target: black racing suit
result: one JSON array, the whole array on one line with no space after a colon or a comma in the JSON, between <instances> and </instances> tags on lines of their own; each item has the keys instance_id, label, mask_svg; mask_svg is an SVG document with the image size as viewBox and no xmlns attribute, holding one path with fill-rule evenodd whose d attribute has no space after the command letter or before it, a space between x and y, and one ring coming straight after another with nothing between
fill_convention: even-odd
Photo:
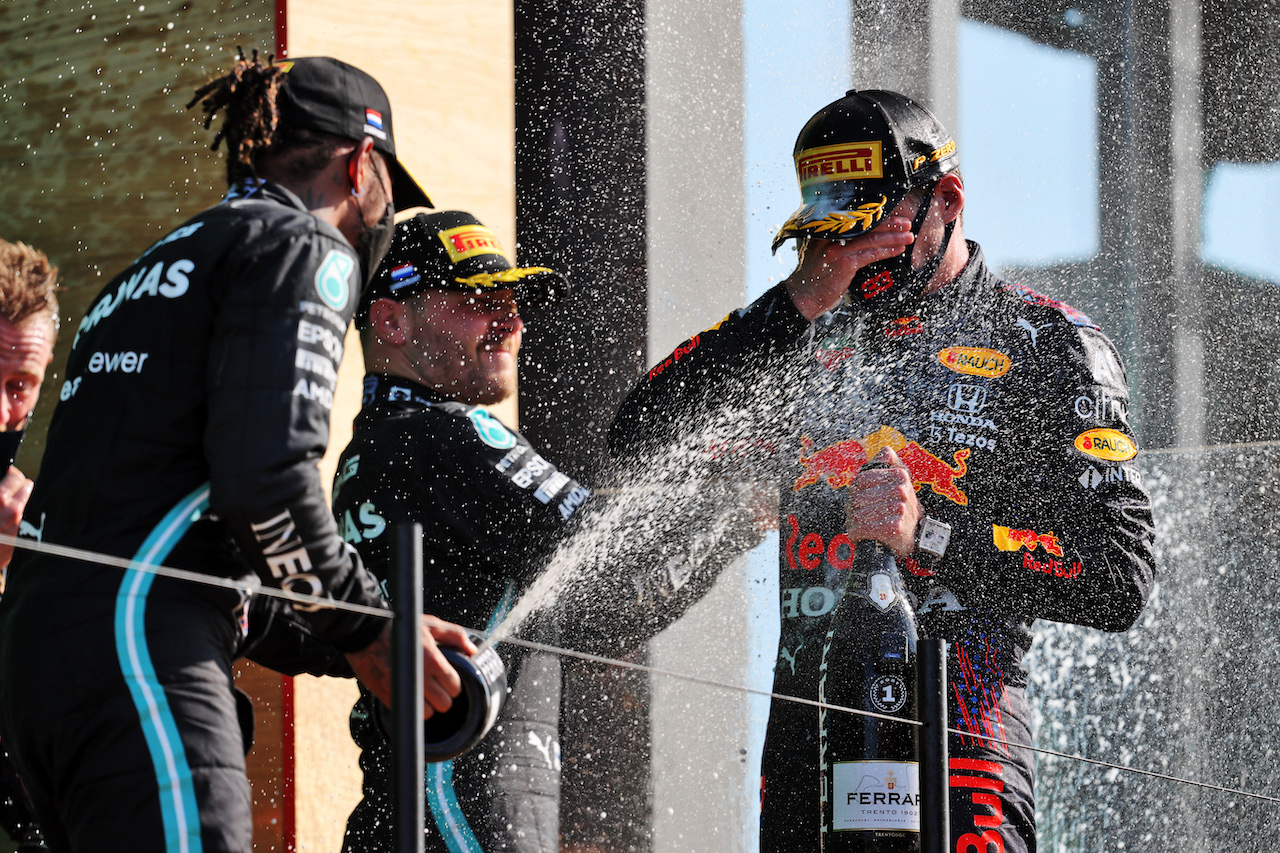
<instances>
[{"instance_id":1,"label":"black racing suit","mask_svg":"<svg viewBox=\"0 0 1280 853\"><path fill-rule=\"evenodd\" d=\"M456 402L407 379L372 374L366 378L365 403L340 462L334 488L334 512L345 540L357 547L368 566L384 579L391 568L389 524L416 521L423 525L424 611L475 629L492 630L541 568L558 535L590 492L542 458L523 437L480 408ZM496 725L483 744L456 760L426 765L427 817L426 850L549 853L558 850L560 661L555 655L501 644L497 647L507 668L510 694ZM351 734L361 749L364 797L349 819L344 851L384 851L393 846L391 747L372 710L373 697L365 690L351 717Z\"/></svg>"},{"instance_id":2,"label":"black racing suit","mask_svg":"<svg viewBox=\"0 0 1280 853\"><path fill-rule=\"evenodd\" d=\"M923 635L947 640L951 726L1016 744L1032 742L1022 657L1030 646L1032 621L1042 618L1116 631L1130 627L1146 601L1153 575L1151 512L1129 436L1127 383L1110 341L1078 311L990 273L976 244L969 243L972 258L960 276L933 295L880 313L845 304L810 324L796 309L781 285L681 346L632 391L610 431L614 453L651 455L675 438L717 447L725 464L749 465L748 476L773 476L780 487L780 643L773 690L816 701L823 636L840 595L867 585L851 571L853 545L844 533L845 489L862 465L889 445L910 469L924 513L953 527L945 556L906 559L903 575ZM969 736L951 737L951 850L980 852L1035 850L1032 755L1025 749ZM761 844L762 853L818 849L820 824L817 710L793 702L773 702L763 758Z\"/></svg>"},{"instance_id":3,"label":"black racing suit","mask_svg":"<svg viewBox=\"0 0 1280 853\"><path fill-rule=\"evenodd\" d=\"M339 536L315 467L326 447L336 368L362 282L359 261L339 231L309 214L297 196L269 182L233 195L170 233L107 284L76 331L40 474L24 516L43 543L85 549L221 578L260 579L263 583L369 606L382 606L375 580ZM230 665L244 639L244 596L236 591L18 549L0 610L0 726L55 851L248 851L251 845L251 812ZM384 619L329 609L304 612L313 630L343 652L363 649L384 629Z\"/></svg>"}]
</instances>

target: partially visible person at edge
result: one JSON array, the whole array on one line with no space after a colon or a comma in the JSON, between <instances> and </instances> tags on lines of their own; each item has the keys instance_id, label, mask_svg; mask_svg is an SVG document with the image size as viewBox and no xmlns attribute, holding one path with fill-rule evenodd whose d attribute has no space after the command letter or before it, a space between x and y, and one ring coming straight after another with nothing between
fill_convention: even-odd
<instances>
[{"instance_id":1,"label":"partially visible person at edge","mask_svg":"<svg viewBox=\"0 0 1280 853\"><path fill-rule=\"evenodd\" d=\"M255 55L197 91L209 124L220 110L226 115L213 146L227 142L228 196L156 242L108 283L76 330L40 473L26 510L41 541L314 596L334 602L383 608L375 579L338 535L315 468L328 441L328 420L344 334L363 286L385 252L393 225L392 192L403 207L430 203L395 158L390 105L378 82L350 65L324 57L274 64ZM245 594L239 590L23 551L14 557L0 613L0 732L26 785L52 851L251 851L251 808L231 662L245 642ZM363 683L389 701L389 622L380 616L300 603L290 614L339 649ZM461 628L423 617L424 686L427 709L447 710L461 685L435 641L473 648Z\"/></svg>"},{"instance_id":2,"label":"partially visible person at edge","mask_svg":"<svg viewBox=\"0 0 1280 853\"><path fill-rule=\"evenodd\" d=\"M32 412L38 399L47 367L51 363L59 322L56 294L57 272L43 253L23 243L14 244L0 239L0 396L0 462L7 470L0 482L0 533L17 537L25 506L34 484L13 465ZM13 555L13 546L0 543L0 570L7 567ZM4 583L0 578L0 593Z\"/></svg>"},{"instance_id":3,"label":"partially visible person at edge","mask_svg":"<svg viewBox=\"0 0 1280 853\"><path fill-rule=\"evenodd\" d=\"M513 399L524 324L519 308L548 305L568 289L562 276L544 267L512 267L492 232L467 212L449 211L416 216L398 225L391 250L357 312L367 371L363 409L356 420L353 438L341 457L334 487L334 510L343 533L380 577L389 572L389 524L416 521L423 525L424 608L472 628L492 632L543 568L554 546L604 503L538 453L525 438L480 407ZM557 655L498 643L511 691L494 728L480 745L455 760L426 765L426 851L559 851L560 715L561 671ZM563 635L577 649L616 654L655 634L707 590L724 564L723 543L753 534L750 515L736 510L707 524L719 532L698 541L696 553L685 525L665 536L656 531L636 548L663 555L649 573L627 571L642 561L601 557L610 566L604 581L589 594L593 608L577 602L519 633L552 641ZM361 749L364 797L349 818L344 853L370 853L392 849L394 833L391 747L367 689L350 716L352 735Z\"/></svg>"},{"instance_id":4,"label":"partially visible person at edge","mask_svg":"<svg viewBox=\"0 0 1280 853\"><path fill-rule=\"evenodd\" d=\"M732 424L747 433L738 448L779 447L772 459L737 461L780 483L780 638L773 690L816 700L823 640L840 596L868 594L851 571L853 542L879 540L897 555L921 635L948 641L950 724L966 732L950 739L950 850L1035 851L1031 721L1022 662L1038 617L1119 632L1131 627L1146 602L1154 573L1152 512L1136 463L1125 374L1112 343L1088 318L1065 304L1000 278L985 265L979 244L965 240L961 220L965 197L955 143L930 112L904 96L885 91L853 91L816 113L799 134L793 153L804 202L774 239L799 241L796 271L753 303L687 342L632 391L610 429L615 454L644 454L680 438L688 424L708 422L719 405L740 409ZM821 814L817 710L776 701L771 708L762 764L761 850L819 850ZM891 467L864 469L870 459Z\"/></svg>"},{"instance_id":5,"label":"partially visible person at edge","mask_svg":"<svg viewBox=\"0 0 1280 853\"><path fill-rule=\"evenodd\" d=\"M7 470L0 482L0 534L17 537L33 484L13 463L40 392L45 373L52 360L59 320L56 296L57 272L43 253L23 243L10 243L0 238L0 415L0 461ZM48 849L18 776L6 756L0 763L0 826L16 844L19 853ZM13 556L13 546L0 543L0 572L7 566ZM0 593L3 589L3 578L0 574Z\"/></svg>"}]
</instances>

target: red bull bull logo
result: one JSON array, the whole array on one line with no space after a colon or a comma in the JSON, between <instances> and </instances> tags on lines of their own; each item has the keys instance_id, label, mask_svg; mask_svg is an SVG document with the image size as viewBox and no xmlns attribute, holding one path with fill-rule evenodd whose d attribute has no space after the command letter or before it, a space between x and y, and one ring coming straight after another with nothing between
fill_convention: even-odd
<instances>
[{"instance_id":1,"label":"red bull bull logo","mask_svg":"<svg viewBox=\"0 0 1280 853\"><path fill-rule=\"evenodd\" d=\"M895 428L884 426L863 439L847 439L814 451L812 440L806 436L801 437L803 452L798 461L804 470L793 484L794 491L825 480L832 489L844 488L852 483L863 466L878 455L884 447L892 447L908 470L916 490L926 485L936 494L961 505L967 505L968 498L955 482L967 473L967 459L970 452L966 447L953 453L954 467L933 455L917 442L908 440Z\"/></svg>"},{"instance_id":2,"label":"red bull bull logo","mask_svg":"<svg viewBox=\"0 0 1280 853\"><path fill-rule=\"evenodd\" d=\"M993 540L996 547L1002 551L1018 551L1025 547L1028 552L1034 552L1038 546L1043 548L1046 553L1059 557L1063 556L1063 549L1056 535L1052 532L1040 534L1031 529L1015 529L993 524Z\"/></svg>"},{"instance_id":3,"label":"red bull bull logo","mask_svg":"<svg viewBox=\"0 0 1280 853\"><path fill-rule=\"evenodd\" d=\"M801 441L805 454L798 459L805 470L793 485L793 490L798 490L813 484L824 478L833 489L843 488L851 484L861 468L869 461L863 445L858 439L843 440L812 453L813 443L809 437L802 436Z\"/></svg>"}]
</instances>

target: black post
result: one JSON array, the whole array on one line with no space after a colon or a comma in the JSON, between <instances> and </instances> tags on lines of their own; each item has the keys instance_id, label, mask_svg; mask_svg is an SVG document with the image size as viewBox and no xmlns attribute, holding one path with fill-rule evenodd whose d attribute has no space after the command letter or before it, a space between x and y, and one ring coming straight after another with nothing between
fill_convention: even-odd
<instances>
[{"instance_id":1,"label":"black post","mask_svg":"<svg viewBox=\"0 0 1280 853\"><path fill-rule=\"evenodd\" d=\"M423 706L423 655L419 624L422 611L422 529L418 523L393 525L391 551L394 610L392 658L393 722L393 775L395 782L395 852L400 853L423 853L425 809Z\"/></svg>"},{"instance_id":2,"label":"black post","mask_svg":"<svg viewBox=\"0 0 1280 853\"><path fill-rule=\"evenodd\" d=\"M919 720L923 725L919 728L921 839L921 853L947 853L949 833L949 805L946 673L946 642L938 639L919 639L918 644L917 690Z\"/></svg>"}]
</instances>

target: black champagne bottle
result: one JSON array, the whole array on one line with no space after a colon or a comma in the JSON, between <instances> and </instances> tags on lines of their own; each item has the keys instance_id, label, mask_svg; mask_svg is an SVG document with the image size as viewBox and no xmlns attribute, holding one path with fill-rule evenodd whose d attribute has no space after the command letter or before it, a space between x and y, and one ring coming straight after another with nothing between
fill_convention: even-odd
<instances>
[{"instance_id":1,"label":"black champagne bottle","mask_svg":"<svg viewBox=\"0 0 1280 853\"><path fill-rule=\"evenodd\" d=\"M835 710L819 709L823 823L821 849L826 853L917 853L920 848L920 797L915 726ZM858 542L850 581L832 617L821 659L819 697L824 703L914 720L917 714L914 677L917 624L891 550L876 541Z\"/></svg>"}]
</instances>

